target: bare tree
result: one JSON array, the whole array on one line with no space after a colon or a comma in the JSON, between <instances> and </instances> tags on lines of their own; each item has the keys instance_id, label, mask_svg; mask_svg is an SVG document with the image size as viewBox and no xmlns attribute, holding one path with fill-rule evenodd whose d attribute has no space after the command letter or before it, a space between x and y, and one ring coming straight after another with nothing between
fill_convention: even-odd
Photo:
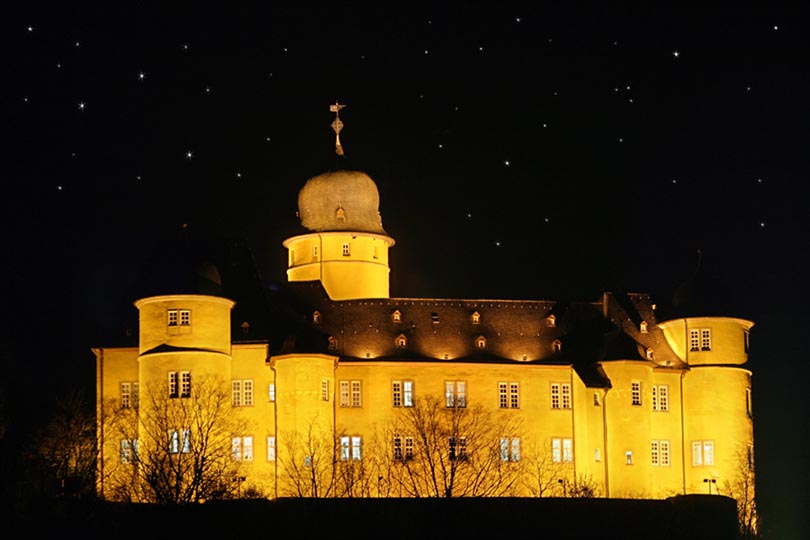
<instances>
[{"instance_id":1,"label":"bare tree","mask_svg":"<svg viewBox=\"0 0 810 540\"><path fill-rule=\"evenodd\" d=\"M305 433L293 431L282 434L282 440L285 441L284 450L278 457L285 481L280 483L279 492L281 496L296 497L325 498L334 496L336 481L337 441L332 429L324 429L314 418L309 424Z\"/></svg>"},{"instance_id":2,"label":"bare tree","mask_svg":"<svg viewBox=\"0 0 810 540\"><path fill-rule=\"evenodd\" d=\"M241 476L239 470L241 455L235 455L234 438L247 432L245 422L232 412L229 387L221 379L214 377L202 377L195 380L189 397L180 398L170 397L163 387L148 387L141 393L139 408L115 408L105 423L108 437L118 437L120 444L120 454L107 460L118 460L115 474L110 474L107 480L109 492L117 498L164 504L180 504L220 498L232 498L238 496Z\"/></svg>"},{"instance_id":3,"label":"bare tree","mask_svg":"<svg viewBox=\"0 0 810 540\"><path fill-rule=\"evenodd\" d=\"M388 469L380 469L379 481L385 479L385 491L396 496L419 497L493 497L513 494L521 471L520 441L514 436L516 431L510 422L500 421L482 407L446 407L443 401L428 395L414 402L414 406L399 409L393 423L386 429L382 440L389 440Z\"/></svg>"},{"instance_id":4,"label":"bare tree","mask_svg":"<svg viewBox=\"0 0 810 540\"><path fill-rule=\"evenodd\" d=\"M73 392L57 399L55 413L49 422L35 434L32 454L41 466L44 479L55 482L57 494L61 496L79 498L91 496L95 493L95 472L97 460L96 422L91 403L78 392Z\"/></svg>"},{"instance_id":5,"label":"bare tree","mask_svg":"<svg viewBox=\"0 0 810 540\"><path fill-rule=\"evenodd\" d=\"M753 447L747 445L736 450L735 455L735 471L732 479L724 481L723 488L725 494L735 499L737 506L737 512L739 532L739 537L744 540L751 540L759 538L760 525L755 496L755 481Z\"/></svg>"}]
</instances>

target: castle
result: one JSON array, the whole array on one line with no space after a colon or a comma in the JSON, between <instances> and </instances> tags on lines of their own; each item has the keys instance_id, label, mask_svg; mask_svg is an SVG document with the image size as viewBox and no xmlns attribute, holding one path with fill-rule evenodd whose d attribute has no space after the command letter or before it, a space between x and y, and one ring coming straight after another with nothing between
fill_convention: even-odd
<instances>
[{"instance_id":1,"label":"castle","mask_svg":"<svg viewBox=\"0 0 810 540\"><path fill-rule=\"evenodd\" d=\"M283 241L288 253L288 283L269 291L232 276L253 276L248 259L231 256L198 258L181 278L168 280L134 300L138 321L131 341L94 347L100 453L97 490L106 498L155 499L155 489L141 491L137 482L155 483L164 472L170 485L207 497L233 488L265 497L577 496L660 498L681 494L728 493L743 475L753 475L753 428L750 372L746 367L752 321L724 316L698 316L659 321L650 295L606 292L592 301L399 298L389 297L389 251L396 243L383 228L376 183L365 173L352 170L336 170L310 178L298 193L301 233ZM219 486L203 488L203 460L217 461ZM158 262L158 271L175 272L166 259Z\"/></svg>"}]
</instances>

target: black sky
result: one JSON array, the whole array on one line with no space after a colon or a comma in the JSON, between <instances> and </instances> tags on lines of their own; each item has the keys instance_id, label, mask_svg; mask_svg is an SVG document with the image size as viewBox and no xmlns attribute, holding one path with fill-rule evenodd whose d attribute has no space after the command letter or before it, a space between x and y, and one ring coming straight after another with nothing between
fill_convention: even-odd
<instances>
[{"instance_id":1,"label":"black sky","mask_svg":"<svg viewBox=\"0 0 810 540\"><path fill-rule=\"evenodd\" d=\"M69 384L92 384L91 335L126 299L125 291L156 244L184 224L197 234L246 238L267 282L284 279L286 256L281 241L296 230L296 194L308 177L340 165L367 171L379 186L383 226L397 242L391 253L391 295L409 297L595 300L604 289L652 293L665 307L679 285L693 278L702 309L753 320L751 367L754 371L757 457L762 511L774 537L799 539L807 530L808 432L802 386L808 379L807 315L808 215L806 208L809 74L807 20L801 11L773 7L680 9L539 2L533 9L481 2L370 8L351 3L294 7L237 7L190 4L168 7L33 3L11 8L1 21L4 40L4 196L0 201L0 223L6 242L3 324L15 411L42 405L20 383L34 377L53 393ZM334 156L329 103L347 103L342 113L345 163ZM43 347L33 354L24 343Z\"/></svg>"}]
</instances>

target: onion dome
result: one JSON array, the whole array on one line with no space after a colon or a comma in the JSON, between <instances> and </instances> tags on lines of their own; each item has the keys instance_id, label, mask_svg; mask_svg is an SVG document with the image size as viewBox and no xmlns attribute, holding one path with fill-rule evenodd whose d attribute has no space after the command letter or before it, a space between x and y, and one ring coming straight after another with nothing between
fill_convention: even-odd
<instances>
[{"instance_id":1,"label":"onion dome","mask_svg":"<svg viewBox=\"0 0 810 540\"><path fill-rule=\"evenodd\" d=\"M376 184L368 175L359 171L339 170L318 175L310 178L299 192L298 199L299 216L303 227L311 231L352 231L385 234L379 209L379 195Z\"/></svg>"}]
</instances>

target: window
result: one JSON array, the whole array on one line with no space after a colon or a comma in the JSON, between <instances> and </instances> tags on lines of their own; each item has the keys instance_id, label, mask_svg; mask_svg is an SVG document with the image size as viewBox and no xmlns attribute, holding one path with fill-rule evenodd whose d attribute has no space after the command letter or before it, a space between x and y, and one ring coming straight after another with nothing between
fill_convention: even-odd
<instances>
[{"instance_id":1,"label":"window","mask_svg":"<svg viewBox=\"0 0 810 540\"><path fill-rule=\"evenodd\" d=\"M551 383L551 409L571 409L571 387L570 383Z\"/></svg>"},{"instance_id":2,"label":"window","mask_svg":"<svg viewBox=\"0 0 810 540\"><path fill-rule=\"evenodd\" d=\"M397 460L412 460L414 456L414 450L413 437L408 436L402 437L404 436L395 435L393 441L393 457Z\"/></svg>"},{"instance_id":3,"label":"window","mask_svg":"<svg viewBox=\"0 0 810 540\"><path fill-rule=\"evenodd\" d=\"M751 388L746 388L745 392L745 396L746 410L749 417L753 418L752 401L752 392Z\"/></svg>"},{"instance_id":4,"label":"window","mask_svg":"<svg viewBox=\"0 0 810 540\"><path fill-rule=\"evenodd\" d=\"M397 348L405 348L407 345L407 337L403 334L399 334L395 340L395 344Z\"/></svg>"},{"instance_id":5,"label":"window","mask_svg":"<svg viewBox=\"0 0 810 540\"><path fill-rule=\"evenodd\" d=\"M178 372L168 372L168 395L170 398L174 398L178 397Z\"/></svg>"},{"instance_id":6,"label":"window","mask_svg":"<svg viewBox=\"0 0 810 540\"><path fill-rule=\"evenodd\" d=\"M555 339L552 343L552 351L555 352L560 352L562 347L562 343L559 339Z\"/></svg>"},{"instance_id":7,"label":"window","mask_svg":"<svg viewBox=\"0 0 810 540\"><path fill-rule=\"evenodd\" d=\"M654 360L654 351L652 348L648 347L646 350L646 358L649 360Z\"/></svg>"},{"instance_id":8,"label":"window","mask_svg":"<svg viewBox=\"0 0 810 540\"><path fill-rule=\"evenodd\" d=\"M642 321L640 324L640 332L643 333L648 333L648 324L646 321Z\"/></svg>"},{"instance_id":9,"label":"window","mask_svg":"<svg viewBox=\"0 0 810 540\"><path fill-rule=\"evenodd\" d=\"M186 398L190 397L191 393L191 376L189 371L180 372L180 398Z\"/></svg>"},{"instance_id":10,"label":"window","mask_svg":"<svg viewBox=\"0 0 810 540\"><path fill-rule=\"evenodd\" d=\"M405 381L392 381L392 401L394 407L413 407L413 381L407 380Z\"/></svg>"},{"instance_id":11,"label":"window","mask_svg":"<svg viewBox=\"0 0 810 540\"><path fill-rule=\"evenodd\" d=\"M546 319L548 328L549 327L556 327L556 316L552 314L553 315L549 315Z\"/></svg>"},{"instance_id":12,"label":"window","mask_svg":"<svg viewBox=\"0 0 810 540\"><path fill-rule=\"evenodd\" d=\"M167 325L170 327L182 326L187 327L191 325L191 310L187 309L167 309Z\"/></svg>"},{"instance_id":13,"label":"window","mask_svg":"<svg viewBox=\"0 0 810 540\"><path fill-rule=\"evenodd\" d=\"M252 406L254 401L253 396L253 380L234 380L232 383L232 406L236 407L243 406Z\"/></svg>"},{"instance_id":14,"label":"window","mask_svg":"<svg viewBox=\"0 0 810 540\"><path fill-rule=\"evenodd\" d=\"M632 451L627 450L625 456L627 466L628 465L633 465L633 455Z\"/></svg>"},{"instance_id":15,"label":"window","mask_svg":"<svg viewBox=\"0 0 810 540\"><path fill-rule=\"evenodd\" d=\"M600 450L599 448L596 448L594 452L594 458L595 462L599 462L601 461L601 457Z\"/></svg>"},{"instance_id":16,"label":"window","mask_svg":"<svg viewBox=\"0 0 810 540\"><path fill-rule=\"evenodd\" d=\"M328 339L328 350L333 351L337 349L337 339L332 336L331 335Z\"/></svg>"},{"instance_id":17,"label":"window","mask_svg":"<svg viewBox=\"0 0 810 540\"><path fill-rule=\"evenodd\" d=\"M666 440L653 440L651 443L651 462L652 466L662 466L666 467L670 466L670 441Z\"/></svg>"},{"instance_id":18,"label":"window","mask_svg":"<svg viewBox=\"0 0 810 540\"><path fill-rule=\"evenodd\" d=\"M245 436L243 437L232 437L232 456L235 461L253 461L253 436Z\"/></svg>"},{"instance_id":19,"label":"window","mask_svg":"<svg viewBox=\"0 0 810 540\"><path fill-rule=\"evenodd\" d=\"M321 400L325 402L329 402L329 380L324 378L321 382Z\"/></svg>"},{"instance_id":20,"label":"window","mask_svg":"<svg viewBox=\"0 0 810 540\"><path fill-rule=\"evenodd\" d=\"M179 314L177 309L169 309L167 312L167 326L178 326Z\"/></svg>"},{"instance_id":21,"label":"window","mask_svg":"<svg viewBox=\"0 0 810 540\"><path fill-rule=\"evenodd\" d=\"M340 459L343 461L347 461L350 459L354 461L360 461L362 456L361 449L361 437L357 436L342 436L340 439Z\"/></svg>"},{"instance_id":22,"label":"window","mask_svg":"<svg viewBox=\"0 0 810 540\"><path fill-rule=\"evenodd\" d=\"M314 311L312 317L313 324L320 324L321 320L321 313L318 311Z\"/></svg>"},{"instance_id":23,"label":"window","mask_svg":"<svg viewBox=\"0 0 810 540\"><path fill-rule=\"evenodd\" d=\"M355 381L342 380L340 383L340 407L362 407L361 392L362 388L361 381L353 380Z\"/></svg>"},{"instance_id":24,"label":"window","mask_svg":"<svg viewBox=\"0 0 810 540\"><path fill-rule=\"evenodd\" d=\"M399 310L395 310L392 314L392 322L398 323L401 322L401 313Z\"/></svg>"},{"instance_id":25,"label":"window","mask_svg":"<svg viewBox=\"0 0 810 540\"><path fill-rule=\"evenodd\" d=\"M692 466L714 466L714 445L713 441L692 441Z\"/></svg>"},{"instance_id":26,"label":"window","mask_svg":"<svg viewBox=\"0 0 810 540\"><path fill-rule=\"evenodd\" d=\"M459 460L465 460L468 458L467 451L467 443L465 437L451 437L448 439L449 457L450 461Z\"/></svg>"},{"instance_id":27,"label":"window","mask_svg":"<svg viewBox=\"0 0 810 540\"><path fill-rule=\"evenodd\" d=\"M180 311L179 309L180 326L190 326L191 322L190 321L190 310L185 309L181 309Z\"/></svg>"},{"instance_id":28,"label":"window","mask_svg":"<svg viewBox=\"0 0 810 540\"><path fill-rule=\"evenodd\" d=\"M744 351L747 355L748 354L750 349L750 332L746 330L746 331L743 332L744 342Z\"/></svg>"},{"instance_id":29,"label":"window","mask_svg":"<svg viewBox=\"0 0 810 540\"><path fill-rule=\"evenodd\" d=\"M664 385L652 385L652 407L653 411L665 412L669 411L668 386Z\"/></svg>"},{"instance_id":30,"label":"window","mask_svg":"<svg viewBox=\"0 0 810 540\"><path fill-rule=\"evenodd\" d=\"M276 440L275 436L267 436L267 461L276 461Z\"/></svg>"},{"instance_id":31,"label":"window","mask_svg":"<svg viewBox=\"0 0 810 540\"><path fill-rule=\"evenodd\" d=\"M348 243L343 243L342 248L342 255L345 256L350 256L350 244Z\"/></svg>"},{"instance_id":32,"label":"window","mask_svg":"<svg viewBox=\"0 0 810 540\"><path fill-rule=\"evenodd\" d=\"M318 245L314 243L312 251L312 256L313 260L317 260L318 258Z\"/></svg>"},{"instance_id":33,"label":"window","mask_svg":"<svg viewBox=\"0 0 810 540\"><path fill-rule=\"evenodd\" d=\"M511 438L505 437L500 439L500 451L501 461L507 462L516 462L520 461L520 438Z\"/></svg>"},{"instance_id":34,"label":"window","mask_svg":"<svg viewBox=\"0 0 810 540\"><path fill-rule=\"evenodd\" d=\"M139 443L138 439L129 440L127 439L122 439L120 443L120 463L131 463L139 461L138 452Z\"/></svg>"},{"instance_id":35,"label":"window","mask_svg":"<svg viewBox=\"0 0 810 540\"><path fill-rule=\"evenodd\" d=\"M631 405L636 406L641 406L642 402L641 393L641 381L631 381Z\"/></svg>"},{"instance_id":36,"label":"window","mask_svg":"<svg viewBox=\"0 0 810 540\"><path fill-rule=\"evenodd\" d=\"M712 343L711 334L711 329L705 328L700 329L690 329L690 352L701 351L710 351Z\"/></svg>"},{"instance_id":37,"label":"window","mask_svg":"<svg viewBox=\"0 0 810 540\"><path fill-rule=\"evenodd\" d=\"M122 382L120 386L121 407L125 409L131 408L132 404L132 400L131 383L127 382Z\"/></svg>"},{"instance_id":38,"label":"window","mask_svg":"<svg viewBox=\"0 0 810 540\"><path fill-rule=\"evenodd\" d=\"M268 401L273 402L276 400L276 388L274 383L269 383L268 388Z\"/></svg>"},{"instance_id":39,"label":"window","mask_svg":"<svg viewBox=\"0 0 810 540\"><path fill-rule=\"evenodd\" d=\"M552 461L556 463L569 463L573 462L573 439L569 438L552 438Z\"/></svg>"},{"instance_id":40,"label":"window","mask_svg":"<svg viewBox=\"0 0 810 540\"><path fill-rule=\"evenodd\" d=\"M181 372L173 371L168 373L168 394L170 398L178 398L176 397L187 398L191 396L191 376L189 371L183 371Z\"/></svg>"},{"instance_id":41,"label":"window","mask_svg":"<svg viewBox=\"0 0 810 540\"><path fill-rule=\"evenodd\" d=\"M479 324L480 322L480 315L476 310L471 316L472 324Z\"/></svg>"},{"instance_id":42,"label":"window","mask_svg":"<svg viewBox=\"0 0 810 540\"><path fill-rule=\"evenodd\" d=\"M457 407L462 408L466 407L466 382L462 381L446 381L445 386L446 407L449 408Z\"/></svg>"},{"instance_id":43,"label":"window","mask_svg":"<svg viewBox=\"0 0 810 540\"><path fill-rule=\"evenodd\" d=\"M593 392L593 404L594 406L599 407L600 405L600 398L599 394L595 392L594 394Z\"/></svg>"},{"instance_id":44,"label":"window","mask_svg":"<svg viewBox=\"0 0 810 540\"><path fill-rule=\"evenodd\" d=\"M190 434L190 430L187 429L181 430L174 429L169 431L169 453L173 454L184 453L188 453L191 451Z\"/></svg>"},{"instance_id":45,"label":"window","mask_svg":"<svg viewBox=\"0 0 810 540\"><path fill-rule=\"evenodd\" d=\"M440 321L438 313L434 312L431 315L431 319L433 324L439 324Z\"/></svg>"},{"instance_id":46,"label":"window","mask_svg":"<svg viewBox=\"0 0 810 540\"><path fill-rule=\"evenodd\" d=\"M517 382L511 382L509 383L503 382L498 383L499 389L499 408L519 408L519 386Z\"/></svg>"},{"instance_id":47,"label":"window","mask_svg":"<svg viewBox=\"0 0 810 540\"><path fill-rule=\"evenodd\" d=\"M476 347L480 349L482 349L486 348L486 344L487 342L485 337L483 336L478 336L478 338L476 338Z\"/></svg>"}]
</instances>

